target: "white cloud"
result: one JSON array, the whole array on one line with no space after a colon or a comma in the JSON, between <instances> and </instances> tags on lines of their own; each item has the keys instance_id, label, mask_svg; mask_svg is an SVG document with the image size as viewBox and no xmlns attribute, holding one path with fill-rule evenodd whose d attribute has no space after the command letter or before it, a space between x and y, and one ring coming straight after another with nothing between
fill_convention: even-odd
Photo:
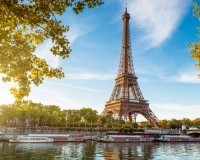
<instances>
[{"instance_id":1,"label":"white cloud","mask_svg":"<svg viewBox=\"0 0 200 160\"><path fill-rule=\"evenodd\" d=\"M200 78L198 77L199 71L200 70L198 70L193 66L188 66L186 67L188 68L184 67L180 70L178 75L174 77L170 77L172 78L169 80L173 81L185 83L200 83Z\"/></svg>"},{"instance_id":2,"label":"white cloud","mask_svg":"<svg viewBox=\"0 0 200 160\"><path fill-rule=\"evenodd\" d=\"M50 50L53 45L52 41L49 39L47 40L41 45L36 49L35 54L39 57L46 60L48 64L52 67L54 67L54 68L59 66L59 57L57 56L52 55L52 52L51 54Z\"/></svg>"},{"instance_id":3,"label":"white cloud","mask_svg":"<svg viewBox=\"0 0 200 160\"><path fill-rule=\"evenodd\" d=\"M85 35L94 30L96 24L93 23L95 19L95 17L91 16L86 16L83 18L78 17L80 16L74 15L68 19L67 24L68 26L69 24L69 30L66 34L66 35L70 42L70 46L71 45L80 37Z\"/></svg>"},{"instance_id":4,"label":"white cloud","mask_svg":"<svg viewBox=\"0 0 200 160\"><path fill-rule=\"evenodd\" d=\"M192 71L194 72L186 72L179 75L178 80L179 82L188 83L200 83L200 79L197 74L199 74L199 73Z\"/></svg>"},{"instance_id":5,"label":"white cloud","mask_svg":"<svg viewBox=\"0 0 200 160\"><path fill-rule=\"evenodd\" d=\"M141 75L139 79L143 82L149 82L155 80L159 80L167 82L173 82L188 83L195 84L200 83L200 78L198 75L200 74L200 70L191 65L183 66L174 76L170 74L170 75L166 72L164 67L160 66L158 67L154 65L156 64L150 64L146 63L146 68L151 68L148 70L139 70L139 75Z\"/></svg>"},{"instance_id":6,"label":"white cloud","mask_svg":"<svg viewBox=\"0 0 200 160\"><path fill-rule=\"evenodd\" d=\"M57 96L53 98L60 104L57 104L63 108L61 109L80 109L80 106L83 104L81 104L75 100L68 98L64 97L60 97Z\"/></svg>"},{"instance_id":7,"label":"white cloud","mask_svg":"<svg viewBox=\"0 0 200 160\"><path fill-rule=\"evenodd\" d=\"M166 104L150 104L150 108L152 109L154 113L160 120L164 119L168 119L169 120L174 118L176 119L180 119L185 118L194 119L199 118L200 112L200 105L193 105L177 104L173 104L170 103Z\"/></svg>"},{"instance_id":8,"label":"white cloud","mask_svg":"<svg viewBox=\"0 0 200 160\"><path fill-rule=\"evenodd\" d=\"M70 28L69 33L68 31L66 35L70 42L70 45L72 45L75 41L76 40L80 37L86 34L92 30L90 27L89 27L84 23L73 23Z\"/></svg>"},{"instance_id":9,"label":"white cloud","mask_svg":"<svg viewBox=\"0 0 200 160\"><path fill-rule=\"evenodd\" d=\"M50 50L53 45L52 41L49 39L48 39L41 45L37 48L35 54L39 57L46 60L49 65L55 68L60 66L60 60L59 56L54 56L50 51ZM92 27L88 27L87 22L87 20L83 20L85 21L72 22L70 26L71 26L69 32L66 33L66 35L69 41L70 41L70 45L71 45L80 37L84 35L93 30Z\"/></svg>"},{"instance_id":10,"label":"white cloud","mask_svg":"<svg viewBox=\"0 0 200 160\"><path fill-rule=\"evenodd\" d=\"M67 77L67 79L73 79L88 80L113 80L116 76L116 75L109 73L100 73L84 72L80 72L78 73L70 73L66 75Z\"/></svg>"},{"instance_id":11,"label":"white cloud","mask_svg":"<svg viewBox=\"0 0 200 160\"><path fill-rule=\"evenodd\" d=\"M128 0L128 11L131 15L132 23L144 32L140 35L140 42L146 44L146 47L149 48L158 46L163 43L166 39L170 37L175 29L176 29L187 10L191 4L192 0L180 0L171 0L173 1L167 0ZM124 1L122 4L123 4L124 7Z\"/></svg>"},{"instance_id":12,"label":"white cloud","mask_svg":"<svg viewBox=\"0 0 200 160\"><path fill-rule=\"evenodd\" d=\"M86 87L82 87L80 86L67 84L54 82L46 81L46 83L57 85L63 86L66 87L74 88L75 89L88 91L93 92L106 92L104 91L103 91L96 89Z\"/></svg>"}]
</instances>

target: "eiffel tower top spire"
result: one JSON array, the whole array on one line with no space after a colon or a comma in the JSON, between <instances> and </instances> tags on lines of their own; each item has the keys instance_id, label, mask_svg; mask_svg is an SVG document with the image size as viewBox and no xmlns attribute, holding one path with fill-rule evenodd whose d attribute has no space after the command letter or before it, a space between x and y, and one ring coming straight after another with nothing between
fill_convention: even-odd
<instances>
[{"instance_id":1,"label":"eiffel tower top spire","mask_svg":"<svg viewBox=\"0 0 200 160\"><path fill-rule=\"evenodd\" d=\"M135 74L133 64L132 57L131 44L130 31L129 24L130 16L128 12L127 11L127 2L126 4L125 12L122 16L123 24L122 41L121 54L119 68L118 73L118 77L123 76L134 76L135 78Z\"/></svg>"}]
</instances>

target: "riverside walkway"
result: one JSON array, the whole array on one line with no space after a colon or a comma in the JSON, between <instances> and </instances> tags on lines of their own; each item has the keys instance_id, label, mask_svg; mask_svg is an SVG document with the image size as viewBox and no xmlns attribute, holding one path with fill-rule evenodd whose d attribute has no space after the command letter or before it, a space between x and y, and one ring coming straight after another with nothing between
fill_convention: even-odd
<instances>
[{"instance_id":1,"label":"riverside walkway","mask_svg":"<svg viewBox=\"0 0 200 160\"><path fill-rule=\"evenodd\" d=\"M142 133L151 134L180 134L195 135L199 135L200 137L200 129L187 129L182 131L181 129L172 129L154 128L141 129L125 128L112 128L94 127L51 127L46 126L44 127L10 127L0 126L0 133L17 134L43 134L41 133L50 134L56 134L75 133L100 133L104 132L121 133L137 133L144 134Z\"/></svg>"}]
</instances>

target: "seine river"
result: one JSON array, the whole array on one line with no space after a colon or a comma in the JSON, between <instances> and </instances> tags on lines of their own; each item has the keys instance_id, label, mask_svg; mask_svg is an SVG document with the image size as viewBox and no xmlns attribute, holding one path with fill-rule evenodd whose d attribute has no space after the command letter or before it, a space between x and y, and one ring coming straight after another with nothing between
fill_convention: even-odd
<instances>
[{"instance_id":1,"label":"seine river","mask_svg":"<svg viewBox=\"0 0 200 160\"><path fill-rule=\"evenodd\" d=\"M92 141L88 141L80 143L31 143L33 144L27 143L16 143L0 142L0 160L200 160L200 142L192 143L160 143L156 142L152 143L153 142L143 143L103 143Z\"/></svg>"}]
</instances>

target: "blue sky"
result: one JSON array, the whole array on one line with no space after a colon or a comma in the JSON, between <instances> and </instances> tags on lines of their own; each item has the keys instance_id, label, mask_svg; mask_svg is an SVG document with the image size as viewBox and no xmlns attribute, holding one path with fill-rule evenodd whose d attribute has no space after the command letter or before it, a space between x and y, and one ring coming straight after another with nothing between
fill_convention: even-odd
<instances>
[{"instance_id":1,"label":"blue sky","mask_svg":"<svg viewBox=\"0 0 200 160\"><path fill-rule=\"evenodd\" d=\"M191 57L187 46L187 42L197 41L197 27L199 24L198 20L192 16L192 0L175 0L171 1L167 0L127 0L128 6L128 11L131 16L130 24L133 59L134 66L140 88L145 99L149 101L150 107L159 119L173 119L189 118L191 119L200 118L200 91L199 87L200 79L196 78L199 71L195 68L195 62ZM110 0L102 6L92 9L86 11L77 16L70 9L60 18L65 24L70 26L70 30L67 34L71 42L72 53L68 59L64 60L50 55L50 51L51 41L47 41L37 49L36 53L47 60L51 66L58 67L62 67L65 74L65 78L60 80L58 79L46 79L43 84L38 87L33 86L31 94L27 99L45 104L52 104L60 106L63 109L79 109L83 107L89 107L96 110L100 113L104 110L105 103L110 97L117 74L121 49L122 22L121 17L124 12L125 6L125 1L121 0ZM14 84L5 84L0 82L0 104L11 103L15 100L9 92L9 87Z\"/></svg>"}]
</instances>

